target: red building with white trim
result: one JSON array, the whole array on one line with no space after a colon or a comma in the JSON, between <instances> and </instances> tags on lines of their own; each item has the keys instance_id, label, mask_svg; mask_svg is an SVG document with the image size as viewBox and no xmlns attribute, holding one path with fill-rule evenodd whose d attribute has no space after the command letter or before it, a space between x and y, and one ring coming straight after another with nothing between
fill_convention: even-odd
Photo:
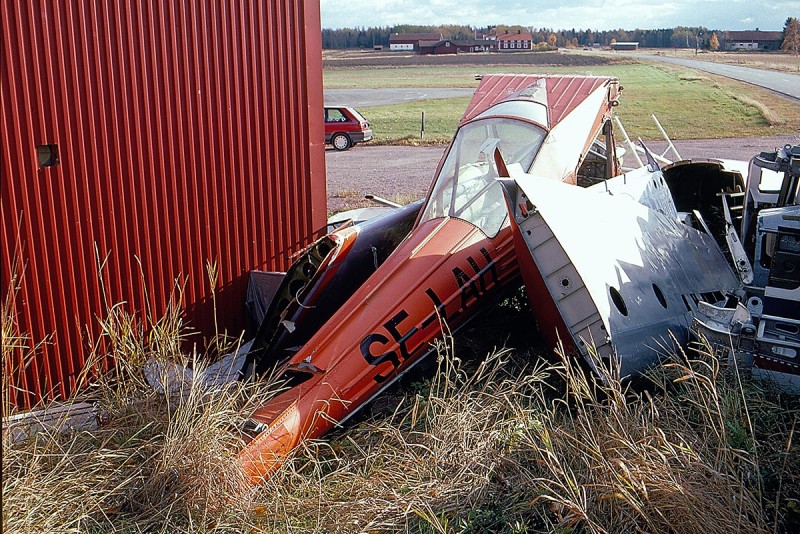
<instances>
[{"instance_id":1,"label":"red building with white trim","mask_svg":"<svg viewBox=\"0 0 800 534\"><path fill-rule=\"evenodd\" d=\"M529 33L525 33L519 32L517 33L505 34L497 36L497 52L531 51L533 47L533 36Z\"/></svg>"}]
</instances>

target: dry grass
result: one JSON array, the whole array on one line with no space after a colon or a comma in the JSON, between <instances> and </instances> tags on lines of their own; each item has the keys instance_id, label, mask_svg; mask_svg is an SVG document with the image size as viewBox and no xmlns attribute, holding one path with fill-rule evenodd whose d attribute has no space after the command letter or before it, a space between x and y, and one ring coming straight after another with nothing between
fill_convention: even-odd
<instances>
[{"instance_id":1,"label":"dry grass","mask_svg":"<svg viewBox=\"0 0 800 534\"><path fill-rule=\"evenodd\" d=\"M609 377L607 386L598 386L567 358L558 365L548 365L498 351L469 374L447 351L440 351L440 366L426 393L408 397L386 419L364 423L328 447L308 451L269 482L260 507L270 511L264 522L270 530L322 530L330 524L343 531L502 532L556 531L623 532L761 532L787 529L785 521L798 520L792 505L798 497L798 454L789 441L796 412L786 415L770 395L755 387L739 387L735 374L724 373L708 353L695 360L682 359L654 375L662 385L650 393L634 394ZM307 457L327 458L324 468ZM783 484L783 493L765 486ZM739 425L748 420L756 421L755 425Z\"/></svg>"},{"instance_id":2,"label":"dry grass","mask_svg":"<svg viewBox=\"0 0 800 534\"><path fill-rule=\"evenodd\" d=\"M406 382L385 397L393 400L382 413L350 423L335 436L310 443L260 488L246 488L236 468L235 455L241 444L236 427L271 391L267 384L242 384L210 391L194 387L179 396L155 393L142 379L142 362L150 357L187 363L177 350L181 326L174 306L158 323L159 336L145 335L127 316L113 311L105 321L106 337L119 363L115 372L95 382L92 396L103 406L105 423L97 430L64 435L43 435L22 444L3 443L3 530L10 532L83 531L310 532L412 531L417 532L667 532L791 531L800 521L800 456L792 439L798 405L720 365L713 355L682 356L652 374L649 386L640 392L628 390L610 375L600 386L567 357L550 363L529 352L501 350L477 361L460 361L454 354L452 337L438 347L438 369L422 382ZM485 323L479 331L484 338L492 332Z\"/></svg>"},{"instance_id":3,"label":"dry grass","mask_svg":"<svg viewBox=\"0 0 800 534\"><path fill-rule=\"evenodd\" d=\"M168 531L193 531L238 530L249 515L247 488L234 457L243 444L236 430L251 412L269 396L271 385L238 383L226 388L207 390L195 385L182 391L158 393L147 384L143 371L147 360L177 362L201 372L206 360L181 354L179 349L183 326L180 317L180 290L162 317L150 321L152 327L145 331L135 317L112 305L101 324L103 333L86 365L84 376L95 377L77 400L87 400L99 406L101 425L95 430L63 433L43 431L24 443L14 443L11 433L3 432L2 486L3 532ZM4 307L2 341L4 402L11 402L6 398L8 365L25 346L6 334L6 324L13 324L13 305ZM99 373L109 355L117 363L109 372Z\"/></svg>"},{"instance_id":4,"label":"dry grass","mask_svg":"<svg viewBox=\"0 0 800 534\"><path fill-rule=\"evenodd\" d=\"M2 395L0 402L0 408L3 416L13 413L12 400L18 392L15 388L17 381L11 381L10 377L24 372L27 367L31 364L37 351L51 341L47 338L38 341L31 346L30 337L27 333L20 330L17 318L17 296L21 286L20 272L24 272L24 266L21 259L22 253L21 249L16 247L11 264L14 270L11 274L1 306L0 313L0 350L2 369Z\"/></svg>"},{"instance_id":5,"label":"dry grass","mask_svg":"<svg viewBox=\"0 0 800 534\"><path fill-rule=\"evenodd\" d=\"M752 107L757 110L766 123L768 123L770 127L782 126L786 125L788 121L770 108L767 104L758 99L736 93L726 92L729 97L742 103L743 105Z\"/></svg>"}]
</instances>

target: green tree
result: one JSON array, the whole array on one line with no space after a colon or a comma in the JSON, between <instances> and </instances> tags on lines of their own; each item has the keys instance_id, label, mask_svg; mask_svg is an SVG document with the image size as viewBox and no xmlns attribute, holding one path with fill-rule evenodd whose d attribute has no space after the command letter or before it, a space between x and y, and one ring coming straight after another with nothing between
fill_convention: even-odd
<instances>
[{"instance_id":1,"label":"green tree","mask_svg":"<svg viewBox=\"0 0 800 534\"><path fill-rule=\"evenodd\" d=\"M690 48L691 46L690 40L694 41L695 37L691 30L685 27L677 27L672 31L671 42L671 46L677 48Z\"/></svg>"},{"instance_id":2,"label":"green tree","mask_svg":"<svg viewBox=\"0 0 800 534\"><path fill-rule=\"evenodd\" d=\"M800 23L797 18L789 17L785 23L784 32L784 37L781 49L787 52L793 52L796 56L800 54Z\"/></svg>"}]
</instances>

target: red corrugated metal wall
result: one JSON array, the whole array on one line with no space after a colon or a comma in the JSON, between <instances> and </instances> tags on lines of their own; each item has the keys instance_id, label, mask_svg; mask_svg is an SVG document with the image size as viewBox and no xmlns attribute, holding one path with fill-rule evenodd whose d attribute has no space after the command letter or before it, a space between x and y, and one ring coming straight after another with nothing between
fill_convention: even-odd
<instances>
[{"instance_id":1,"label":"red corrugated metal wall","mask_svg":"<svg viewBox=\"0 0 800 534\"><path fill-rule=\"evenodd\" d=\"M124 302L127 309L140 312L150 306L155 315L166 308L176 279L185 280L184 302L190 324L207 335L214 332L210 284L205 273L207 260L217 263L220 275L214 291L220 327L239 332L247 320L243 302L249 269L285 270L289 254L303 247L326 222L326 204L322 109L321 37L318 0L202 1L3 0L0 15L2 34L2 288L4 300L14 283L20 284L15 301L19 330L29 335L28 345L48 340L24 372L7 373L17 406L70 395L91 343L100 336L97 317L103 317L109 304ZM56 162L51 146L57 145L57 164L42 167L36 151ZM20 364L18 353L4 365L4 374ZM98 261L105 263L100 277Z\"/></svg>"}]
</instances>

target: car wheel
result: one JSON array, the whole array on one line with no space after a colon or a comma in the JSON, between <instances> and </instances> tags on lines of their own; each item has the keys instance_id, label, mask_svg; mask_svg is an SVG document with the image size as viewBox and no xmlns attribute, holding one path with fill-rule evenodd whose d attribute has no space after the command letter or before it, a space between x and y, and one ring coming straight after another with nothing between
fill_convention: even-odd
<instances>
[{"instance_id":1,"label":"car wheel","mask_svg":"<svg viewBox=\"0 0 800 534\"><path fill-rule=\"evenodd\" d=\"M350 137L343 133L339 133L332 136L331 143L334 148L339 151L346 150L351 147L351 142Z\"/></svg>"}]
</instances>

